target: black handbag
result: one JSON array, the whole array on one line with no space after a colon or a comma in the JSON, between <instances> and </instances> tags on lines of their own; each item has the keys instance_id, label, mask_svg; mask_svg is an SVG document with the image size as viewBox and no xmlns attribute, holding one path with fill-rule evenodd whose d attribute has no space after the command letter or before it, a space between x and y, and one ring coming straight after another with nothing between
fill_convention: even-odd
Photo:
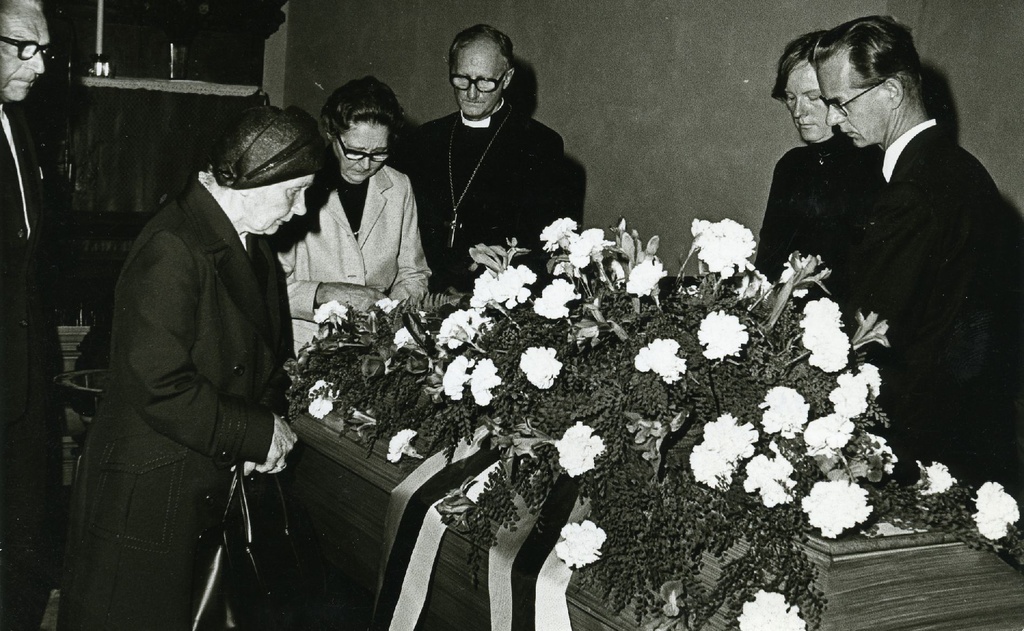
<instances>
[{"instance_id":1,"label":"black handbag","mask_svg":"<svg viewBox=\"0 0 1024 631\"><path fill-rule=\"evenodd\" d=\"M325 593L326 579L325 568L311 523L305 513L286 499L277 475L259 475L246 478L239 469L233 477L223 523L202 533L198 544L193 580L193 631L252 630L283 630L304 628L304 615L316 608L316 599Z\"/></svg>"}]
</instances>

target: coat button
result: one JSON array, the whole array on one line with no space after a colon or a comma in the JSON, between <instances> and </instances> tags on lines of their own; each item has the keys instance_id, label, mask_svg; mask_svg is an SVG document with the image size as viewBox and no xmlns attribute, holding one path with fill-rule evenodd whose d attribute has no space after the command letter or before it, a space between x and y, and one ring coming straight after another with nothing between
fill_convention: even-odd
<instances>
[{"instance_id":1,"label":"coat button","mask_svg":"<svg viewBox=\"0 0 1024 631\"><path fill-rule=\"evenodd\" d=\"M235 375L240 376L244 374L245 370L245 366L241 364L238 364L233 367L233 371Z\"/></svg>"},{"instance_id":2,"label":"coat button","mask_svg":"<svg viewBox=\"0 0 1024 631\"><path fill-rule=\"evenodd\" d=\"M23 328L28 328L29 324L27 320L23 319L19 321L19 326Z\"/></svg>"},{"instance_id":3,"label":"coat button","mask_svg":"<svg viewBox=\"0 0 1024 631\"><path fill-rule=\"evenodd\" d=\"M24 228L20 229L19 228L17 235L19 239L21 239L25 238L25 229Z\"/></svg>"}]
</instances>

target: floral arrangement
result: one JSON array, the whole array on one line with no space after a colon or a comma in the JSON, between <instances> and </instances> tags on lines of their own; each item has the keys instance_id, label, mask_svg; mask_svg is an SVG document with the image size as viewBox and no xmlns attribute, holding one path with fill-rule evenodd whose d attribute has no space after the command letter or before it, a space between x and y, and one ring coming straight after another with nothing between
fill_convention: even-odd
<instances>
[{"instance_id":1,"label":"floral arrangement","mask_svg":"<svg viewBox=\"0 0 1024 631\"><path fill-rule=\"evenodd\" d=\"M612 230L579 230L574 220L562 219L545 228L540 237L550 257L546 281L514 259L525 251L517 247L478 246L470 251L481 272L467 304L406 305L385 301L364 313L330 302L316 311L320 332L292 364L291 414L333 415L366 440L389 440L388 460L411 467L420 456L453 449L483 425L502 462L473 502L460 487L442 505L448 523L491 545L500 529L516 524L522 507L536 513L556 483L571 482L590 505L586 520L565 525L555 552L617 610L629 607L645 630L701 629L716 615L745 630L816 628L825 605L814 583L817 571L800 543L810 535L826 538L870 531L883 521L906 529L938 528L972 545L999 551L1019 564L1024 558L1016 503L998 484L988 483L975 492L955 481L941 463L920 464L921 480L911 487L886 480L898 458L876 432L889 423L875 399L883 386L878 369L862 360L865 345L886 343L886 322L859 313L852 337L843 330L838 306L825 296L828 271L817 257L793 253L781 279L773 285L748 262L756 246L751 232L732 220L692 222L693 246L677 278L669 278L657 255L658 237L645 242L623 222ZM706 566L715 561L721 574L709 580ZM695 276L682 274L694 262Z\"/></svg>"}]
</instances>

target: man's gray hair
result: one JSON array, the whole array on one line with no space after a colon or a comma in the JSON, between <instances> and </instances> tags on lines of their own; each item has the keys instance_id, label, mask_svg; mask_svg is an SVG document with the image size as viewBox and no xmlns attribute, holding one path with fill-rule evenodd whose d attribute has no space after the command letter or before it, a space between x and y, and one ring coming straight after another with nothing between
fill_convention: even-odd
<instances>
[{"instance_id":1,"label":"man's gray hair","mask_svg":"<svg viewBox=\"0 0 1024 631\"><path fill-rule=\"evenodd\" d=\"M506 34L487 24L477 24L462 31L456 35L449 49L448 59L450 68L454 67L458 52L470 44L480 39L492 41L498 48L501 55L505 60L508 68L513 67L513 45L511 40Z\"/></svg>"},{"instance_id":2,"label":"man's gray hair","mask_svg":"<svg viewBox=\"0 0 1024 631\"><path fill-rule=\"evenodd\" d=\"M34 11L43 12L44 8L43 0L0 0L0 17L12 16Z\"/></svg>"}]
</instances>

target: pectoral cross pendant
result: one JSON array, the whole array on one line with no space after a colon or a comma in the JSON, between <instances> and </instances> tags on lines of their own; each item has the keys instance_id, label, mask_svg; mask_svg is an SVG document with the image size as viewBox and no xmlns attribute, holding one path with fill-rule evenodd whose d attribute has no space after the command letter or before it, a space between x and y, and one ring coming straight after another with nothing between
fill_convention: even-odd
<instances>
[{"instance_id":1,"label":"pectoral cross pendant","mask_svg":"<svg viewBox=\"0 0 1024 631\"><path fill-rule=\"evenodd\" d=\"M459 226L457 214L448 224L449 229L448 234L447 244L449 249L454 248L456 233Z\"/></svg>"}]
</instances>

